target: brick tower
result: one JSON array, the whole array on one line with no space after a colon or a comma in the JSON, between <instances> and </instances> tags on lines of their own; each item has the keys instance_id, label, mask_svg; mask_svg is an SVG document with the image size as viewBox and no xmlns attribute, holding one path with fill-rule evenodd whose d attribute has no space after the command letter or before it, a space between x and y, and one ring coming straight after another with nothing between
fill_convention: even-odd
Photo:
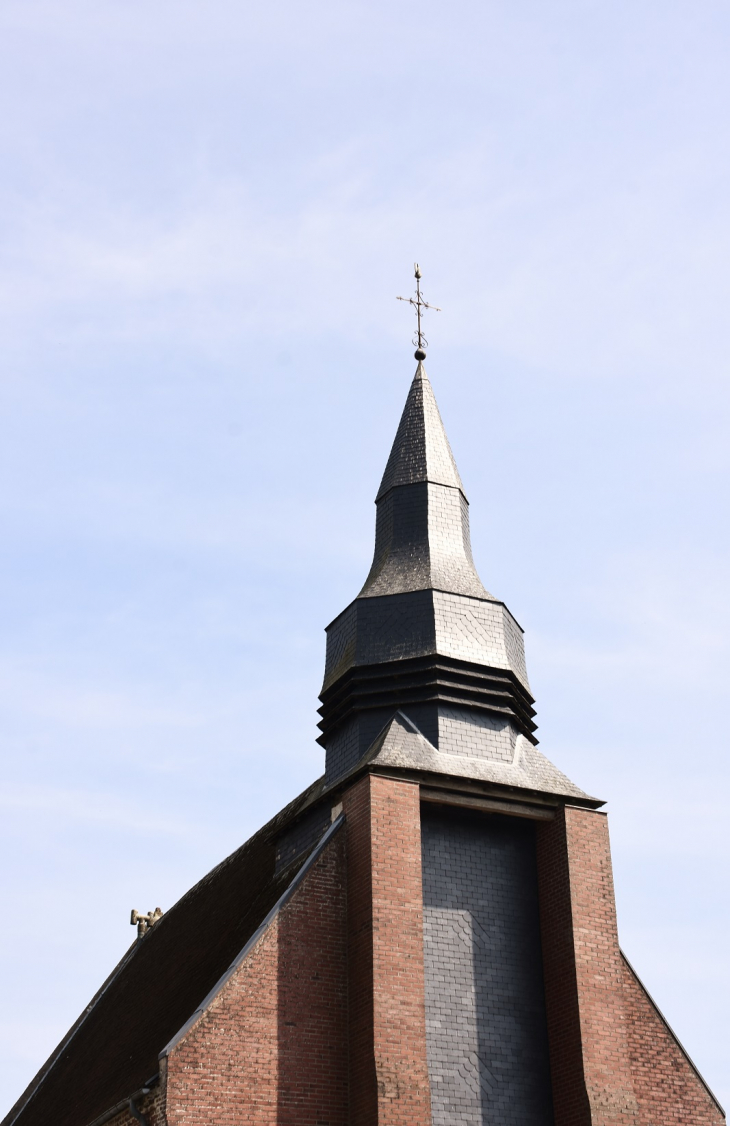
<instances>
[{"instance_id":1,"label":"brick tower","mask_svg":"<svg viewBox=\"0 0 730 1126\"><path fill-rule=\"evenodd\" d=\"M468 503L419 352L417 368L378 495L374 562L361 592L328 628L319 740L325 749L325 774L191 890L136 941L7 1117L4 1126L417 1126L721 1126L725 1115L619 949L607 825L601 802L581 791L538 750L521 629L505 605L481 585L470 551Z\"/></svg>"}]
</instances>

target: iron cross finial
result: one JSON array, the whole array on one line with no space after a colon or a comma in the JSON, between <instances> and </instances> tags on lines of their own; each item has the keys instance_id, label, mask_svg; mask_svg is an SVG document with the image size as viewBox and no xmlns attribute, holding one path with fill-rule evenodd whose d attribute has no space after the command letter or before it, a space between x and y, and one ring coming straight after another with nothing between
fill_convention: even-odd
<instances>
[{"instance_id":1,"label":"iron cross finial","mask_svg":"<svg viewBox=\"0 0 730 1126\"><path fill-rule=\"evenodd\" d=\"M414 336L413 342L416 347L415 358L420 362L426 358L425 348L429 345L422 330L422 310L429 309L435 311L441 311L441 309L426 302L423 298L420 289L420 281L422 276L419 265L414 263L414 273L416 280L416 298L397 297L398 300L408 302L415 308L417 317L417 332Z\"/></svg>"}]
</instances>

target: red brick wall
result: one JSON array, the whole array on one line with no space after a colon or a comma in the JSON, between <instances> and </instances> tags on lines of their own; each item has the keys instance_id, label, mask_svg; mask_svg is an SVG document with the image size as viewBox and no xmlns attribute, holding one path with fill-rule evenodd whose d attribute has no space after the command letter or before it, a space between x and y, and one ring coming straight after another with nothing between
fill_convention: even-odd
<instances>
[{"instance_id":1,"label":"red brick wall","mask_svg":"<svg viewBox=\"0 0 730 1126\"><path fill-rule=\"evenodd\" d=\"M431 1126L425 1026L419 790L414 784L369 775L343 795L346 820L266 932L196 1024L161 1063L161 1082L140 1105L152 1126L374 1126ZM569 808L538 828L538 864L542 941L556 1126L724 1126L724 1118L619 951L606 817L596 812ZM136 1120L124 1109L110 1126L135 1126Z\"/></svg>"},{"instance_id":2,"label":"red brick wall","mask_svg":"<svg viewBox=\"0 0 730 1126\"><path fill-rule=\"evenodd\" d=\"M341 827L297 893L281 913L279 924L279 971L278 1034L279 1055L278 1126L347 1126L349 1113L346 891L346 833Z\"/></svg>"},{"instance_id":3,"label":"red brick wall","mask_svg":"<svg viewBox=\"0 0 730 1126\"><path fill-rule=\"evenodd\" d=\"M725 1119L655 1008L629 965L624 960L623 967L624 994L629 1024L628 1032L634 1088L639 1104L641 1126L677 1126L690 1123L694 1126L724 1126Z\"/></svg>"},{"instance_id":4,"label":"red brick wall","mask_svg":"<svg viewBox=\"0 0 730 1126\"><path fill-rule=\"evenodd\" d=\"M167 1114L170 1126L195 1126L220 1119L221 1123L248 1123L275 1126L277 1107L278 957L278 923L276 919L201 1019L169 1053Z\"/></svg>"},{"instance_id":5,"label":"red brick wall","mask_svg":"<svg viewBox=\"0 0 730 1126\"><path fill-rule=\"evenodd\" d=\"M200 1019L168 1055L167 1116L170 1126L267 1126L347 1126L347 988L345 834L341 829L332 839L284 908Z\"/></svg>"},{"instance_id":6,"label":"red brick wall","mask_svg":"<svg viewBox=\"0 0 730 1126\"><path fill-rule=\"evenodd\" d=\"M138 1126L137 1121L127 1108L107 1121L108 1126Z\"/></svg>"},{"instance_id":7,"label":"red brick wall","mask_svg":"<svg viewBox=\"0 0 730 1126\"><path fill-rule=\"evenodd\" d=\"M130 1112L126 1109L107 1121L107 1126L138 1126L138 1122Z\"/></svg>"},{"instance_id":8,"label":"red brick wall","mask_svg":"<svg viewBox=\"0 0 730 1126\"><path fill-rule=\"evenodd\" d=\"M343 805L346 816L348 859L348 912L350 991L351 1126L430 1126L431 1118L426 1048L423 953L423 924L419 786L372 775L362 779L344 795Z\"/></svg>"},{"instance_id":9,"label":"red brick wall","mask_svg":"<svg viewBox=\"0 0 730 1126\"><path fill-rule=\"evenodd\" d=\"M373 1048L374 988L370 790L370 778L366 777L343 796L343 809L346 815L347 851L347 908L349 979L349 1071L352 1126L373 1126L378 1120L378 1092Z\"/></svg>"},{"instance_id":10,"label":"red brick wall","mask_svg":"<svg viewBox=\"0 0 730 1126\"><path fill-rule=\"evenodd\" d=\"M606 816L598 812L567 807L552 822L542 823L538 831L538 863L545 986L556 1126L639 1126L638 1106L633 1087L628 1041L627 1015L624 1003L622 961L618 944L612 871Z\"/></svg>"},{"instance_id":11,"label":"red brick wall","mask_svg":"<svg viewBox=\"0 0 730 1126\"><path fill-rule=\"evenodd\" d=\"M143 1097L136 1101L137 1108L146 1116L149 1126L166 1126L165 1106L166 1090L164 1075L161 1075L161 1080L151 1091L148 1095ZM107 1126L139 1126L138 1121L127 1108L107 1121Z\"/></svg>"}]
</instances>

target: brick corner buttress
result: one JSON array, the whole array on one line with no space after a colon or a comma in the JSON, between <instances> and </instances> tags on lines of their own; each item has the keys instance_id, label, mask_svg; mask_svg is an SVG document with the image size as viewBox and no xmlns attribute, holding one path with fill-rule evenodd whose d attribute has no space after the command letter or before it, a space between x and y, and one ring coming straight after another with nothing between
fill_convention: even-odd
<instances>
[{"instance_id":1,"label":"brick corner buttress","mask_svg":"<svg viewBox=\"0 0 730 1126\"><path fill-rule=\"evenodd\" d=\"M345 793L343 801L347 830L348 880L348 933L350 1005L350 1087L351 1123L356 1126L430 1126L431 1117L426 1045L423 944L423 909L419 785L368 774Z\"/></svg>"}]
</instances>

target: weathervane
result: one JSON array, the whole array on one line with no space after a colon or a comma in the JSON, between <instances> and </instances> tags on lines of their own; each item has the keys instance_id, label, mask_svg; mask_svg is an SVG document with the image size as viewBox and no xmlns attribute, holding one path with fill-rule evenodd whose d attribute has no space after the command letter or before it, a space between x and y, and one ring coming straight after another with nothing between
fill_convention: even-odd
<instances>
[{"instance_id":1,"label":"weathervane","mask_svg":"<svg viewBox=\"0 0 730 1126\"><path fill-rule=\"evenodd\" d=\"M417 317L417 332L414 336L413 342L416 347L415 358L420 362L426 358L425 348L429 345L422 330L422 310L429 309L435 311L441 311L441 309L426 302L421 295L420 286L420 280L422 276L419 265L414 263L414 273L417 285L416 298L406 298L398 295L397 299L411 304L415 308Z\"/></svg>"}]
</instances>

